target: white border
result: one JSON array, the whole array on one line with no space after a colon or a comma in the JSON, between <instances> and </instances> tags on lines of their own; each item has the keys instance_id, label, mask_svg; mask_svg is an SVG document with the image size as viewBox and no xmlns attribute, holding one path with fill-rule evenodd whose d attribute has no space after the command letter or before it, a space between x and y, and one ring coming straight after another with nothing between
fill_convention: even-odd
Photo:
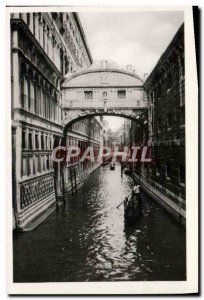
<instances>
[{"instance_id":1,"label":"white border","mask_svg":"<svg viewBox=\"0 0 204 300\"><path fill-rule=\"evenodd\" d=\"M7 71L10 70L10 39L9 13L14 11L20 12L25 11L29 12L34 11L82 11L86 12L93 11L118 11L179 10L185 11L185 46L186 74L185 78L186 82L186 151L187 186L186 190L187 200L187 281L165 282L158 281L152 282L105 282L43 283L12 283L12 277L13 272L12 265L12 230L11 181L11 168L10 155L7 154L7 236L7 290L9 294L93 294L97 295L110 294L170 294L194 293L198 292L198 199L198 175L197 171L198 165L198 141L197 137L198 131L197 117L198 109L197 79L195 55L194 38L192 12L192 7L172 6L164 6L118 7L114 6L108 7L72 7L74 6L60 7L53 6L51 7L15 7L7 7L6 46L7 52ZM7 150L11 149L10 137L11 133L10 127L11 123L10 119L10 73L6 75L7 81L7 138Z\"/></svg>"}]
</instances>

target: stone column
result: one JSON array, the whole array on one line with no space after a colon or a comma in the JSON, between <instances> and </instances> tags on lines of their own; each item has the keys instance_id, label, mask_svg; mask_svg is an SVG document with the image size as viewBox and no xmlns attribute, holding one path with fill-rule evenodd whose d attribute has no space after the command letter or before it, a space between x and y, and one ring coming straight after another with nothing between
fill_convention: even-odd
<instances>
[{"instance_id":1,"label":"stone column","mask_svg":"<svg viewBox=\"0 0 204 300\"><path fill-rule=\"evenodd\" d=\"M19 13L13 13L13 18L19 18Z\"/></svg>"},{"instance_id":2,"label":"stone column","mask_svg":"<svg viewBox=\"0 0 204 300\"><path fill-rule=\"evenodd\" d=\"M23 21L27 24L27 17L26 13L21 13L21 17Z\"/></svg>"},{"instance_id":3,"label":"stone column","mask_svg":"<svg viewBox=\"0 0 204 300\"><path fill-rule=\"evenodd\" d=\"M16 129L16 147L15 151L16 169L16 206L17 212L21 211L20 203L21 201L21 194L20 185L19 183L21 179L22 158L22 129L21 125L18 125Z\"/></svg>"},{"instance_id":4,"label":"stone column","mask_svg":"<svg viewBox=\"0 0 204 300\"><path fill-rule=\"evenodd\" d=\"M35 37L39 42L39 18L38 13L34 13L34 17L35 31Z\"/></svg>"},{"instance_id":5,"label":"stone column","mask_svg":"<svg viewBox=\"0 0 204 300\"><path fill-rule=\"evenodd\" d=\"M30 22L29 27L31 32L33 33L33 21L34 23L33 19L34 15L33 13L30 13Z\"/></svg>"},{"instance_id":6,"label":"stone column","mask_svg":"<svg viewBox=\"0 0 204 300\"><path fill-rule=\"evenodd\" d=\"M56 44L55 51L55 63L58 69L60 70L60 55L59 44Z\"/></svg>"},{"instance_id":7,"label":"stone column","mask_svg":"<svg viewBox=\"0 0 204 300\"><path fill-rule=\"evenodd\" d=\"M39 23L39 30L40 34L39 41L43 49L43 23L42 16L40 16Z\"/></svg>"},{"instance_id":8,"label":"stone column","mask_svg":"<svg viewBox=\"0 0 204 300\"><path fill-rule=\"evenodd\" d=\"M50 59L51 57L52 59L52 36L51 31L52 30L48 29L47 44L47 53Z\"/></svg>"},{"instance_id":9,"label":"stone column","mask_svg":"<svg viewBox=\"0 0 204 300\"><path fill-rule=\"evenodd\" d=\"M44 31L44 49L47 54L48 54L48 50L47 52L48 46L48 41L47 30L47 26L46 23L43 29Z\"/></svg>"},{"instance_id":10,"label":"stone column","mask_svg":"<svg viewBox=\"0 0 204 300\"><path fill-rule=\"evenodd\" d=\"M55 58L56 54L55 53L55 48L56 42L54 36L52 36L52 60L55 65Z\"/></svg>"}]
</instances>

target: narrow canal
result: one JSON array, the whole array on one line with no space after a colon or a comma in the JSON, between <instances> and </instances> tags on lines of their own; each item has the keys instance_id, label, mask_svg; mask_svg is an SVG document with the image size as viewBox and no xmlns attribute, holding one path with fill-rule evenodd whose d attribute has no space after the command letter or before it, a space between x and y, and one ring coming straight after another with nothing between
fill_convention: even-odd
<instances>
[{"instance_id":1,"label":"narrow canal","mask_svg":"<svg viewBox=\"0 0 204 300\"><path fill-rule=\"evenodd\" d=\"M14 233L14 282L39 282L94 281L133 280L137 281L150 280L185 280L185 230L147 195L142 192L144 214L135 225L127 228L124 224L124 211L123 204L119 209L115 208L131 191L134 182L130 177L125 175L121 179L120 165L116 165L116 171L110 171L109 166L98 168L87 180L75 196L68 196L66 208L62 205L58 211L53 213L47 220L32 232Z\"/></svg>"}]
</instances>

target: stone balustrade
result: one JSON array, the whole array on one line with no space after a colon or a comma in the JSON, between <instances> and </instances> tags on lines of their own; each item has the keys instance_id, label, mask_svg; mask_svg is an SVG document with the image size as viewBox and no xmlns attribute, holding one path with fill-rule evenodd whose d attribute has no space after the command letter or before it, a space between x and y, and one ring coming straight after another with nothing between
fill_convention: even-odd
<instances>
[{"instance_id":1,"label":"stone balustrade","mask_svg":"<svg viewBox=\"0 0 204 300\"><path fill-rule=\"evenodd\" d=\"M21 209L23 209L42 199L50 194L54 193L54 181L53 174L49 174L47 175L41 176L40 178L32 179L21 184L21 199L20 206L21 204Z\"/></svg>"}]
</instances>

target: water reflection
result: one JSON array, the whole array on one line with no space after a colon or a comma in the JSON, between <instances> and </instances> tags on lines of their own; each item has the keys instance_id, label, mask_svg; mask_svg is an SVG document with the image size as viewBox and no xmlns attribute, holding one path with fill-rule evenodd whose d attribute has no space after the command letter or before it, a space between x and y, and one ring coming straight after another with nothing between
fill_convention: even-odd
<instances>
[{"instance_id":1,"label":"water reflection","mask_svg":"<svg viewBox=\"0 0 204 300\"><path fill-rule=\"evenodd\" d=\"M142 193L144 216L140 217L134 226L124 226L124 211L123 204L119 209L115 208L131 191L133 180L127 175L120 176L120 165L116 165L116 171L110 171L109 166L101 168L89 177L77 195L68 197L66 206L61 207L59 211L51 216L45 223L38 227L35 231L14 236L14 265L15 281L22 281L88 281L111 280L185 280L185 231L177 223L146 195ZM29 260L26 243L27 238L34 246L29 251ZM31 271L30 267L30 261L35 261Z\"/></svg>"}]
</instances>

